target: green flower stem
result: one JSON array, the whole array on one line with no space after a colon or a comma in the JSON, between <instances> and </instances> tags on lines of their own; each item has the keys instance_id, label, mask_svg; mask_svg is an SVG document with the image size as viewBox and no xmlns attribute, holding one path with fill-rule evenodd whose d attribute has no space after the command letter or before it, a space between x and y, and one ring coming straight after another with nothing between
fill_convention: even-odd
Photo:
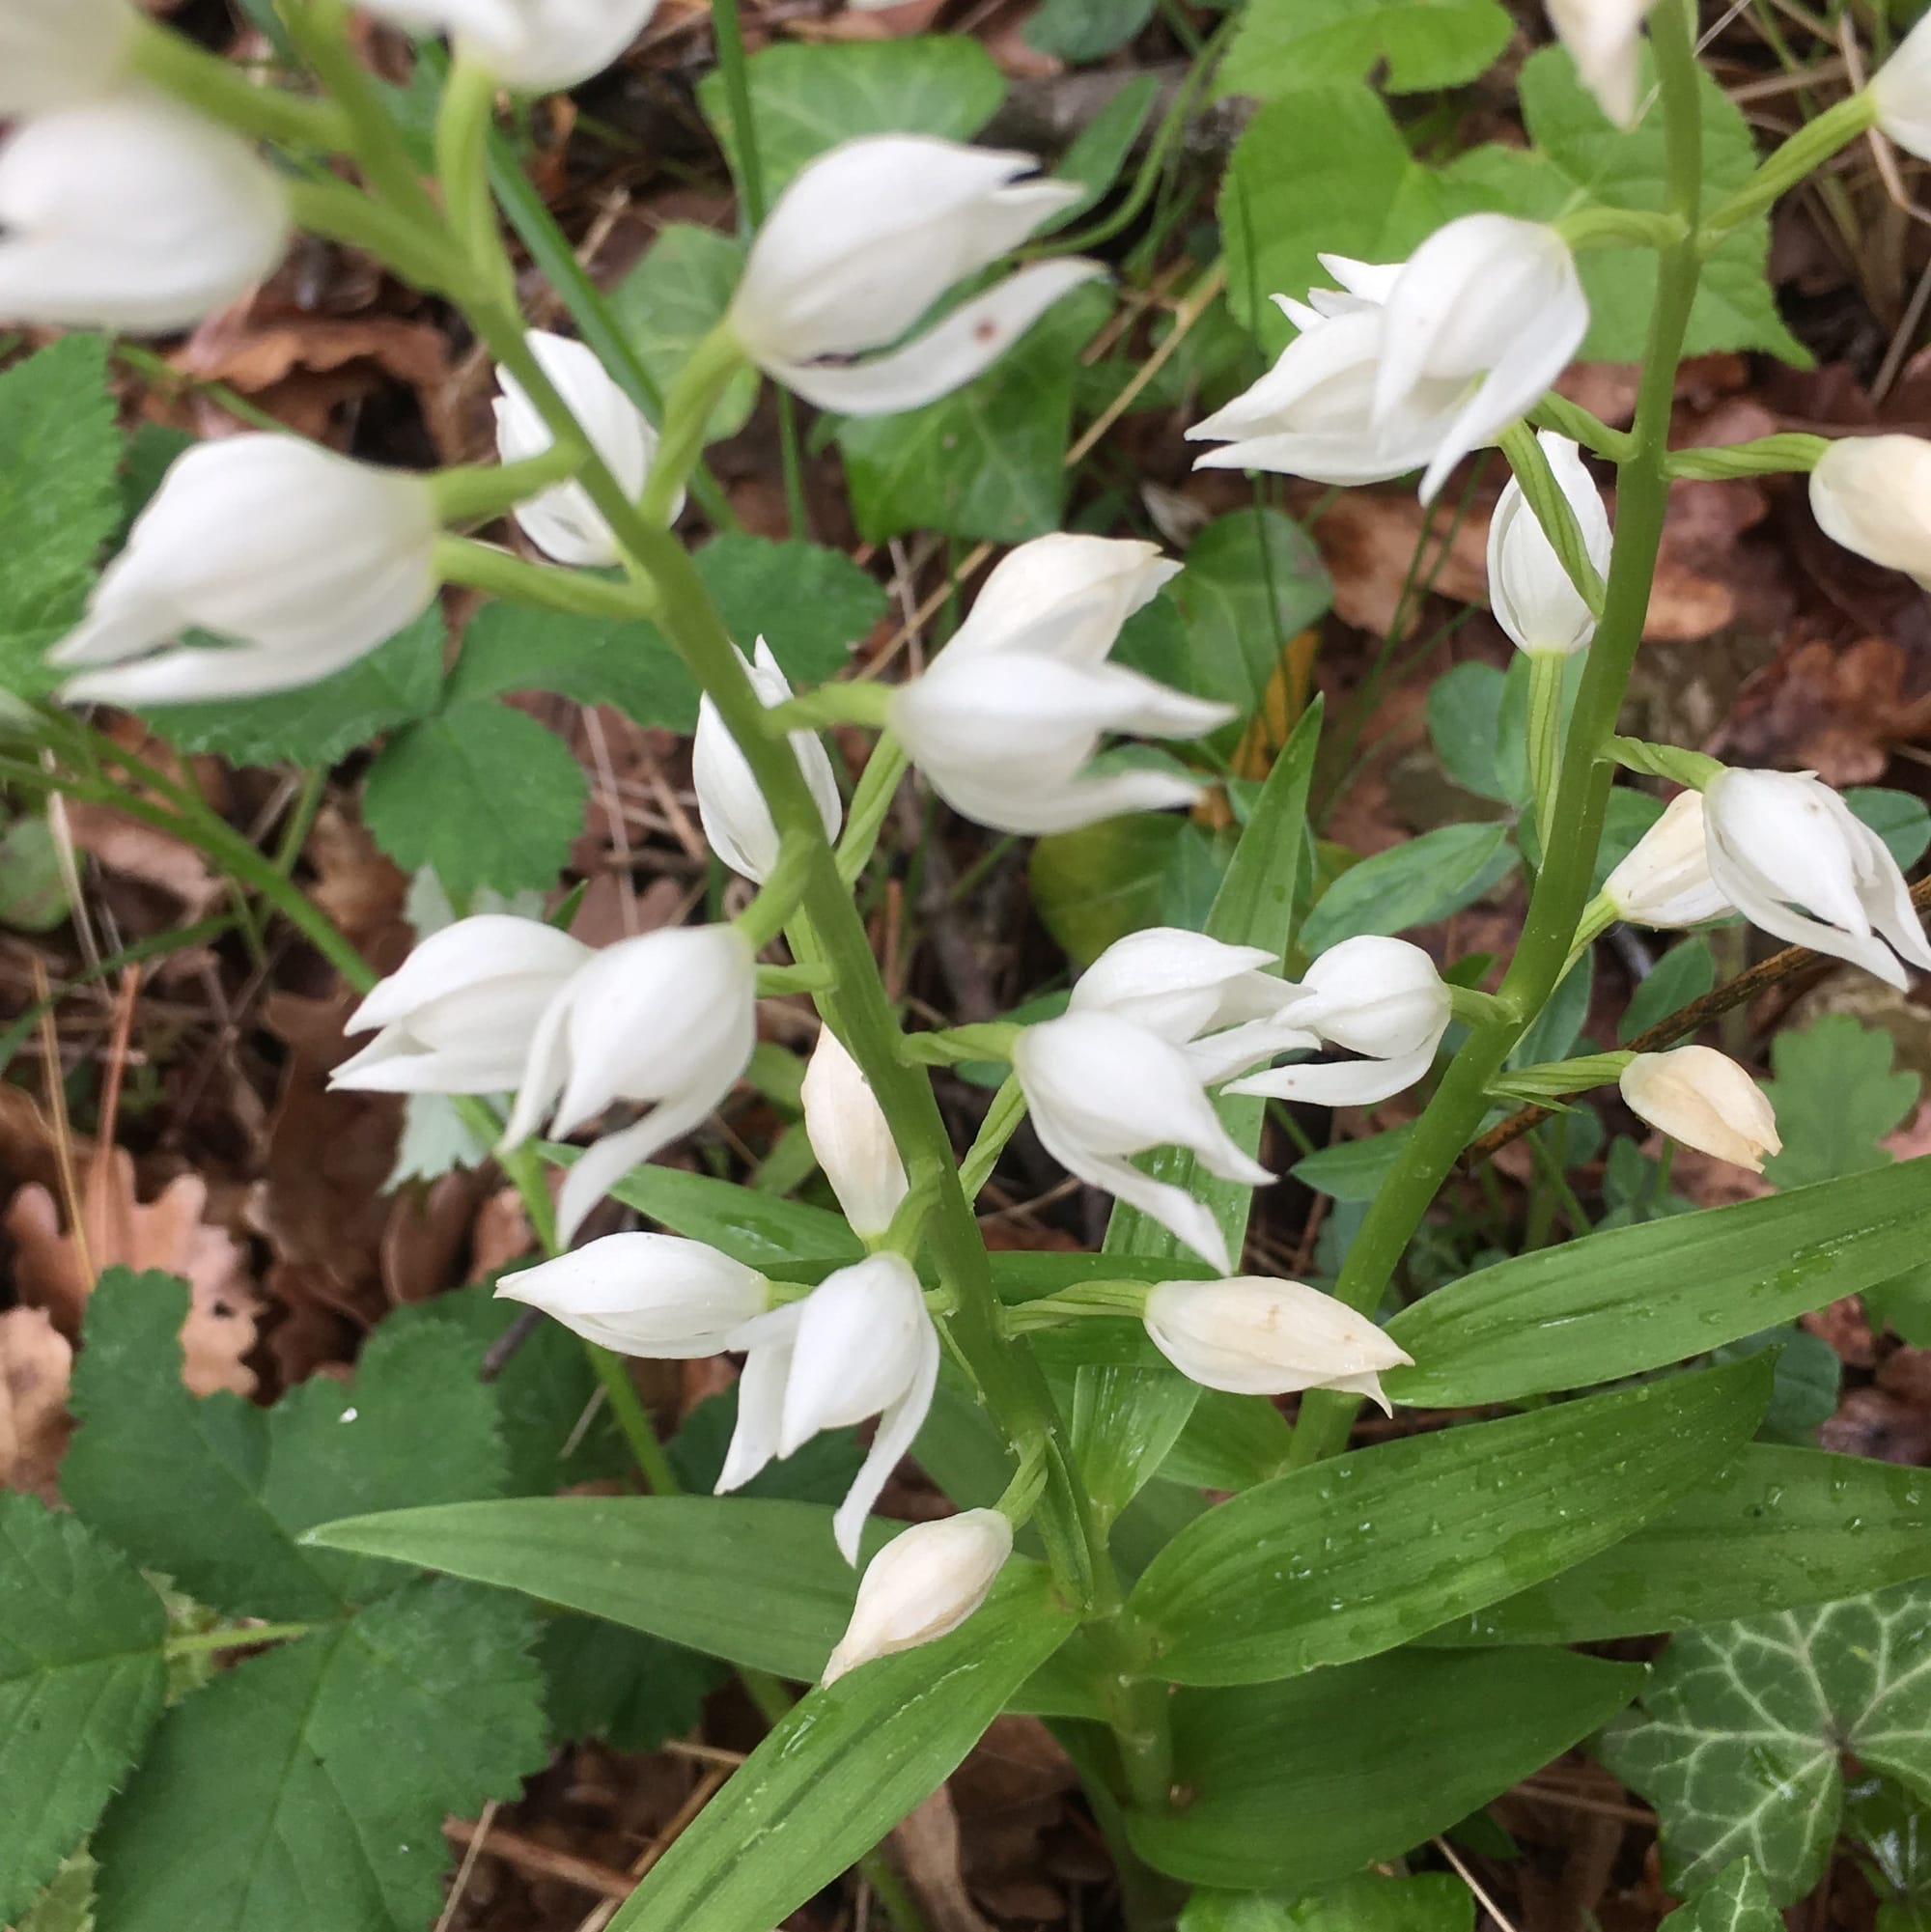
<instances>
[{"instance_id":1,"label":"green flower stem","mask_svg":"<svg viewBox=\"0 0 1931 1932\"><path fill-rule=\"evenodd\" d=\"M587 1341L583 1346L626 1442L651 1494L662 1497L683 1493L653 1422L632 1381L625 1357Z\"/></svg>"},{"instance_id":2,"label":"green flower stem","mask_svg":"<svg viewBox=\"0 0 1931 1932\"><path fill-rule=\"evenodd\" d=\"M1558 985L1600 937L1623 915L1605 893L1599 892L1585 907L1579 920L1562 972L1558 976Z\"/></svg>"},{"instance_id":3,"label":"green flower stem","mask_svg":"<svg viewBox=\"0 0 1931 1932\"><path fill-rule=\"evenodd\" d=\"M162 1647L162 1655L170 1660L238 1649L271 1645L298 1639L325 1626L315 1622L287 1622L250 1627L227 1626L206 1631L182 1633L165 1638Z\"/></svg>"},{"instance_id":4,"label":"green flower stem","mask_svg":"<svg viewBox=\"0 0 1931 1932\"><path fill-rule=\"evenodd\" d=\"M899 1045L899 1055L910 1064L948 1066L973 1061L1010 1061L1016 1042L1023 1028L1016 1022L993 1022L906 1035Z\"/></svg>"},{"instance_id":5,"label":"green flower stem","mask_svg":"<svg viewBox=\"0 0 1931 1932\"><path fill-rule=\"evenodd\" d=\"M1809 122L1770 155L1739 189L1702 219L1702 249L1706 254L1719 245L1730 230L1762 211L1842 149L1876 126L1876 103L1867 89L1848 97Z\"/></svg>"},{"instance_id":6,"label":"green flower stem","mask_svg":"<svg viewBox=\"0 0 1931 1932\"><path fill-rule=\"evenodd\" d=\"M1496 996L1474 989L1451 984L1447 987L1453 1018L1466 1024L1477 1025L1494 1022L1505 1017L1506 1010Z\"/></svg>"},{"instance_id":7,"label":"green flower stem","mask_svg":"<svg viewBox=\"0 0 1931 1932\"><path fill-rule=\"evenodd\" d=\"M1830 438L1800 433L1786 433L1737 444L1682 450L1669 456L1667 470L1670 477L1717 480L1772 474L1809 473L1830 447Z\"/></svg>"},{"instance_id":8,"label":"green flower stem","mask_svg":"<svg viewBox=\"0 0 1931 1932\"><path fill-rule=\"evenodd\" d=\"M485 67L459 55L445 81L435 126L435 154L446 221L474 272L502 300L514 305L514 279L501 242L487 163L489 138L492 129L498 82Z\"/></svg>"},{"instance_id":9,"label":"green flower stem","mask_svg":"<svg viewBox=\"0 0 1931 1932\"><path fill-rule=\"evenodd\" d=\"M298 149L342 152L350 143L350 125L338 106L254 82L238 65L198 47L182 36L142 18L135 30L130 55L131 70L204 115L242 134Z\"/></svg>"},{"instance_id":10,"label":"green flower stem","mask_svg":"<svg viewBox=\"0 0 1931 1932\"><path fill-rule=\"evenodd\" d=\"M1019 1334L1087 1319L1142 1320L1150 1287L1148 1282L1125 1280L1111 1281L1092 1281L1050 1295L1004 1307L1003 1324L1006 1333Z\"/></svg>"},{"instance_id":11,"label":"green flower stem","mask_svg":"<svg viewBox=\"0 0 1931 1932\"><path fill-rule=\"evenodd\" d=\"M1686 748L1614 735L1607 742L1605 752L1616 765L1644 775L1664 777L1691 789L1701 790L1725 769L1721 760Z\"/></svg>"},{"instance_id":12,"label":"green flower stem","mask_svg":"<svg viewBox=\"0 0 1931 1932\"><path fill-rule=\"evenodd\" d=\"M667 528L675 502L702 455L711 417L730 383L746 363L742 349L726 323L721 322L701 339L676 379L667 403L661 436L637 511L643 521L658 529Z\"/></svg>"},{"instance_id":13,"label":"green flower stem","mask_svg":"<svg viewBox=\"0 0 1931 1932\"><path fill-rule=\"evenodd\" d=\"M813 860L813 841L792 833L782 841L776 864L749 905L735 922L738 930L756 953L778 938L799 906ZM824 968L815 966L810 969L823 978Z\"/></svg>"},{"instance_id":14,"label":"green flower stem","mask_svg":"<svg viewBox=\"0 0 1931 1932\"><path fill-rule=\"evenodd\" d=\"M441 233L419 226L382 202L336 180L285 182L284 190L294 220L303 229L343 245L370 253L416 286L432 293L456 294L467 275L462 259Z\"/></svg>"},{"instance_id":15,"label":"green flower stem","mask_svg":"<svg viewBox=\"0 0 1931 1932\"><path fill-rule=\"evenodd\" d=\"M1500 1097L1539 1101L1613 1084L1636 1054L1630 1050L1615 1050L1552 1063L1544 1063L1511 1070L1491 1090Z\"/></svg>"},{"instance_id":16,"label":"green flower stem","mask_svg":"<svg viewBox=\"0 0 1931 1932\"><path fill-rule=\"evenodd\" d=\"M435 544L434 563L442 581L483 590L503 601L584 616L635 622L651 618L657 602L647 584L608 579L583 571L527 563L503 550L468 539L445 536Z\"/></svg>"},{"instance_id":17,"label":"green flower stem","mask_svg":"<svg viewBox=\"0 0 1931 1932\"><path fill-rule=\"evenodd\" d=\"M1552 430L1610 462L1622 462L1633 453L1634 440L1628 433L1611 428L1592 412L1552 391L1528 413L1528 420L1535 428Z\"/></svg>"},{"instance_id":18,"label":"green flower stem","mask_svg":"<svg viewBox=\"0 0 1931 1932\"><path fill-rule=\"evenodd\" d=\"M449 524L478 524L490 522L555 485L568 481L580 468L585 453L582 446L555 443L539 455L508 463L463 465L434 472L426 479L440 519Z\"/></svg>"},{"instance_id":19,"label":"green flower stem","mask_svg":"<svg viewBox=\"0 0 1931 1932\"><path fill-rule=\"evenodd\" d=\"M1591 206L1558 217L1551 224L1573 252L1598 247L1636 244L1661 250L1680 245L1690 231L1680 215L1673 213Z\"/></svg>"},{"instance_id":20,"label":"green flower stem","mask_svg":"<svg viewBox=\"0 0 1931 1932\"><path fill-rule=\"evenodd\" d=\"M910 766L910 756L896 740L886 734L878 740L855 787L844 831L837 847L837 866L848 887L854 886L869 863L899 786Z\"/></svg>"},{"instance_id":21,"label":"green flower stem","mask_svg":"<svg viewBox=\"0 0 1931 1932\"><path fill-rule=\"evenodd\" d=\"M791 698L768 711L766 730L768 736L780 737L798 729L814 729L842 723L882 730L889 720L892 687L875 683L854 681L828 684Z\"/></svg>"},{"instance_id":22,"label":"green flower stem","mask_svg":"<svg viewBox=\"0 0 1931 1932\"><path fill-rule=\"evenodd\" d=\"M828 967L819 965L799 965L789 966L760 966L757 970L757 993L759 997L773 997L802 993L828 994L835 991L835 981Z\"/></svg>"},{"instance_id":23,"label":"green flower stem","mask_svg":"<svg viewBox=\"0 0 1931 1932\"><path fill-rule=\"evenodd\" d=\"M969 1202L978 1199L1005 1146L1026 1115L1027 1107L1017 1076L1009 1076L999 1088L964 1161L960 1163L959 1176L960 1188Z\"/></svg>"},{"instance_id":24,"label":"green flower stem","mask_svg":"<svg viewBox=\"0 0 1931 1932\"><path fill-rule=\"evenodd\" d=\"M1594 617L1601 618L1606 589L1589 553L1574 509L1554 477L1546 453L1527 424L1519 422L1506 429L1497 440L1525 500L1574 588Z\"/></svg>"},{"instance_id":25,"label":"green flower stem","mask_svg":"<svg viewBox=\"0 0 1931 1932\"><path fill-rule=\"evenodd\" d=\"M1526 914L1523 936L1498 993L1507 1014L1472 1030L1420 1118L1402 1160L1373 1201L1335 1285L1339 1298L1364 1312L1378 1304L1411 1239L1489 1106L1487 1090L1516 1041L1557 985L1588 889L1613 773L1608 751L1641 635L1665 512L1667 441L1674 378L1700 270L1700 252L1688 238L1663 254L1637 406L1632 453L1619 470L1617 526L1602 622L1591 646L1566 745L1553 830ZM1650 17L1665 127L1665 187L1670 208L1693 230L1701 200L1700 86L1685 0L1664 0ZM1334 1391L1311 1391L1303 1399L1288 1466L1303 1466L1344 1447L1359 1400Z\"/></svg>"},{"instance_id":26,"label":"green flower stem","mask_svg":"<svg viewBox=\"0 0 1931 1932\"><path fill-rule=\"evenodd\" d=\"M1545 852L1551 840L1562 762L1561 703L1566 658L1561 653L1542 652L1530 656L1526 732L1527 764L1534 801L1537 826Z\"/></svg>"}]
</instances>

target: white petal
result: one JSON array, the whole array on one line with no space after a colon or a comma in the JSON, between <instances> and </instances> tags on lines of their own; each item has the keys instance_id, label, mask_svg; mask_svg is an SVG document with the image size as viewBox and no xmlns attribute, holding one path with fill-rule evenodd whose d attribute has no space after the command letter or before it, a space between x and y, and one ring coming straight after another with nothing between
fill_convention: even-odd
<instances>
[{"instance_id":1,"label":"white petal","mask_svg":"<svg viewBox=\"0 0 1931 1932\"><path fill-rule=\"evenodd\" d=\"M1295 1100L1325 1106L1362 1106L1378 1103L1405 1090L1426 1075L1435 1056L1431 1049L1396 1058L1303 1064L1253 1075L1231 1082L1223 1091L1233 1094Z\"/></svg>"},{"instance_id":2,"label":"white petal","mask_svg":"<svg viewBox=\"0 0 1931 1932\"><path fill-rule=\"evenodd\" d=\"M867 1516L894 1470L911 1448L929 1412L936 1387L940 1351L936 1329L927 1321L919 1335L918 1358L904 1392L883 1412L868 1456L833 1518L834 1540L849 1563L856 1563Z\"/></svg>"}]
</instances>

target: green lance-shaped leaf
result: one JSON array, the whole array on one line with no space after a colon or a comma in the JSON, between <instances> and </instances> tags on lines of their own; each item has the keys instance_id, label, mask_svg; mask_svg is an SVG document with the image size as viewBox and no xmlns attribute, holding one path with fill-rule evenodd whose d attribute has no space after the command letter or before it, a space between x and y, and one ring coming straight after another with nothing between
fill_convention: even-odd
<instances>
[{"instance_id":1,"label":"green lance-shaped leaf","mask_svg":"<svg viewBox=\"0 0 1931 1932\"><path fill-rule=\"evenodd\" d=\"M1534 1772L1622 1709L1643 1680L1640 1666L1605 1663L1557 1649L1457 1655L1408 1650L1267 1686L1182 1693L1174 1702L1176 1808L1161 1815L1131 1813L1127 1827L1135 1851L1156 1867L1191 1883L1236 1889L1306 1888L1403 1855Z\"/></svg>"},{"instance_id":2,"label":"green lance-shaped leaf","mask_svg":"<svg viewBox=\"0 0 1931 1932\"><path fill-rule=\"evenodd\" d=\"M1021 1683L1064 1641L1076 1623L1042 1566L1010 1565L985 1605L947 1638L856 1669L828 1688L813 1691L781 1722L658 1865L610 1924L615 1932L766 1932L844 1870L949 1776Z\"/></svg>"},{"instance_id":3,"label":"green lance-shaped leaf","mask_svg":"<svg viewBox=\"0 0 1931 1932\"><path fill-rule=\"evenodd\" d=\"M1388 1324L1388 1331L1415 1359L1416 1366L1388 1373L1383 1386L1396 1402L1434 1406L1473 1406L1615 1380L1705 1353L1894 1277L1920 1260L1931 1238L1931 1156L1825 1185L1634 1227L1614 1229L1481 1270L1413 1304Z\"/></svg>"},{"instance_id":4,"label":"green lance-shaped leaf","mask_svg":"<svg viewBox=\"0 0 1931 1932\"><path fill-rule=\"evenodd\" d=\"M160 1598L126 1558L70 1517L55 1516L33 1497L0 1495L0 1924L14 1923L93 1827L161 1713L166 1674L162 1652L167 1621Z\"/></svg>"},{"instance_id":5,"label":"green lance-shaped leaf","mask_svg":"<svg viewBox=\"0 0 1931 1932\"><path fill-rule=\"evenodd\" d=\"M1301 718L1266 781L1206 922L1207 934L1225 942L1260 946L1283 957L1292 934L1295 887L1321 714L1317 704ZM1189 1417L1199 1388L1164 1363L1157 1366L1085 1368L1076 1377L1071 1418L1075 1442L1089 1487L1106 1508L1121 1510L1158 1468ZM1191 1153L1169 1148L1144 1163L1161 1180L1186 1187L1214 1209L1235 1256L1244 1246L1252 1190L1204 1174ZM1123 1203L1114 1209L1104 1246L1107 1256L1193 1259L1170 1232ZM1258 1148L1265 1102L1231 1096L1216 1103L1222 1123L1237 1143L1251 1154Z\"/></svg>"},{"instance_id":6,"label":"green lance-shaped leaf","mask_svg":"<svg viewBox=\"0 0 1931 1932\"><path fill-rule=\"evenodd\" d=\"M1801 1447L1752 1442L1734 1462L1604 1552L1529 1589L1481 1609L1464 1621L1430 1634L1424 1641L1436 1643L1562 1643L1604 1640L1723 1622L1743 1615L1825 1603L1931 1575L1931 1473L1916 1469Z\"/></svg>"},{"instance_id":7,"label":"green lance-shaped leaf","mask_svg":"<svg viewBox=\"0 0 1931 1932\"><path fill-rule=\"evenodd\" d=\"M1821 1877L1843 1811L1842 1759L1849 1755L1931 1802L1931 1585L1921 1582L1805 1611L1790 1611L1688 1632L1671 1642L1636 1710L1606 1734L1597 1752L1609 1770L1655 1804L1662 1821L1661 1848L1665 1884L1681 1896L1695 1891L1743 1856L1754 1862L1778 1905L1801 1898Z\"/></svg>"},{"instance_id":8,"label":"green lance-shaped leaf","mask_svg":"<svg viewBox=\"0 0 1931 1932\"><path fill-rule=\"evenodd\" d=\"M1133 1590L1132 1610L1150 1629L1160 1673L1183 1684L1239 1684L1273 1679L1383 1652L1602 1551L1730 1460L1754 1429L1770 1395L1771 1364L1756 1357L1742 1363L1511 1417L1373 1446L1251 1488L1189 1525L1156 1557Z\"/></svg>"}]
</instances>

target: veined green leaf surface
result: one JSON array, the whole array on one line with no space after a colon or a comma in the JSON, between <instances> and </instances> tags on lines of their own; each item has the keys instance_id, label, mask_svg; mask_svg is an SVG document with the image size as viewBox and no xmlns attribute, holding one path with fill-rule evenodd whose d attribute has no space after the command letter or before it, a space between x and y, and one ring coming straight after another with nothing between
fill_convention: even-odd
<instances>
[{"instance_id":1,"label":"veined green leaf surface","mask_svg":"<svg viewBox=\"0 0 1931 1932\"><path fill-rule=\"evenodd\" d=\"M767 1932L857 1859L948 1777L1017 1690L1068 1637L1076 1621L1041 1566L1010 1564L985 1605L953 1633L936 1642L861 1666L833 1685L811 1692L776 1727L675 1844L612 1921L610 1932Z\"/></svg>"},{"instance_id":2,"label":"veined green leaf surface","mask_svg":"<svg viewBox=\"0 0 1931 1932\"><path fill-rule=\"evenodd\" d=\"M1498 1263L1426 1297L1391 1320L1387 1330L1415 1359L1414 1367L1390 1371L1383 1384L1394 1401L1424 1406L1475 1406L1620 1379L1702 1354L1891 1278L1920 1260L1931 1241L1931 1156L1812 1188L1608 1232Z\"/></svg>"},{"instance_id":3,"label":"veined green leaf surface","mask_svg":"<svg viewBox=\"0 0 1931 1932\"><path fill-rule=\"evenodd\" d=\"M1250 1488L1186 1527L1152 1562L1134 1589L1131 1610L1151 1631L1161 1673L1184 1684L1236 1684L1273 1679L1390 1650L1455 1615L1478 1609L1603 1550L1732 1459L1756 1425L1770 1394L1771 1364L1756 1357L1745 1362L1508 1417L1369 1447Z\"/></svg>"},{"instance_id":4,"label":"veined green leaf surface","mask_svg":"<svg viewBox=\"0 0 1931 1932\"><path fill-rule=\"evenodd\" d=\"M1194 1884L1239 1889L1306 1887L1402 1854L1455 1823L1596 1729L1625 1705L1643 1681L1642 1668L1540 1648L1509 1653L1442 1654L1406 1650L1276 1684L1181 1694L1174 1703L1176 1782L1190 1795L1185 1807L1161 1815L1131 1813L1127 1825L1134 1849L1155 1867Z\"/></svg>"},{"instance_id":5,"label":"veined green leaf surface","mask_svg":"<svg viewBox=\"0 0 1931 1932\"><path fill-rule=\"evenodd\" d=\"M1565 1643L1657 1633L1841 1599L1931 1574L1931 1471L1801 1447L1752 1443L1732 1463L1609 1549L1538 1585L1480 1610L1459 1626L1429 1634L1427 1643Z\"/></svg>"}]
</instances>

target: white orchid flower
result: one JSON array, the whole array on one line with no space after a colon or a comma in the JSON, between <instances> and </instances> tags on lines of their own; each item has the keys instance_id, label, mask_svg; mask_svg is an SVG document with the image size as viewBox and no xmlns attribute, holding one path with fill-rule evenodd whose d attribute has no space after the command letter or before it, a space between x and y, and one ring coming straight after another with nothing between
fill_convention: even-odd
<instances>
[{"instance_id":1,"label":"white orchid flower","mask_svg":"<svg viewBox=\"0 0 1931 1932\"><path fill-rule=\"evenodd\" d=\"M1497 623L1518 648L1529 656L1569 656L1586 647L1594 635L1597 622L1572 582L1517 481L1512 477L1493 514L1488 536L1487 564L1491 605ZM1545 430L1537 436L1558 487L1575 516L1587 557L1600 575L1609 572L1612 539L1607 509L1574 441Z\"/></svg>"},{"instance_id":2,"label":"white orchid flower","mask_svg":"<svg viewBox=\"0 0 1931 1932\"><path fill-rule=\"evenodd\" d=\"M1687 789L1670 799L1660 819L1608 876L1602 894L1622 920L1659 930L1685 929L1721 917L1735 910L1711 878L1702 794Z\"/></svg>"},{"instance_id":3,"label":"white orchid flower","mask_svg":"<svg viewBox=\"0 0 1931 1932\"><path fill-rule=\"evenodd\" d=\"M934 1641L958 1628L980 1607L1013 1550L1011 1523L996 1509L980 1508L907 1528L873 1558L863 1574L851 1621L825 1668L822 1681L827 1685L862 1664Z\"/></svg>"},{"instance_id":4,"label":"white orchid flower","mask_svg":"<svg viewBox=\"0 0 1931 1932\"><path fill-rule=\"evenodd\" d=\"M1837 544L1884 567L1904 572L1923 588L1931 588L1931 441L1900 434L1868 437L1844 437L1832 442L1809 475L1809 498L1817 525ZM1931 41L1926 41L1924 57L1931 63ZM1931 132L1927 132L1927 151L1931 151ZM1911 40L1923 38L1915 30Z\"/></svg>"},{"instance_id":5,"label":"white orchid flower","mask_svg":"<svg viewBox=\"0 0 1931 1932\"><path fill-rule=\"evenodd\" d=\"M369 11L414 34L448 34L463 57L477 62L507 86L533 94L570 89L610 67L641 33L656 11L657 0L365 0Z\"/></svg>"},{"instance_id":6,"label":"white orchid flower","mask_svg":"<svg viewBox=\"0 0 1931 1932\"><path fill-rule=\"evenodd\" d=\"M1670 1138L1717 1158L1761 1174L1765 1157L1781 1151L1781 1143L1771 1100L1742 1066L1715 1050L1692 1044L1662 1052L1637 1053L1619 1076L1619 1089L1633 1111Z\"/></svg>"},{"instance_id":7,"label":"white orchid flower","mask_svg":"<svg viewBox=\"0 0 1931 1932\"><path fill-rule=\"evenodd\" d=\"M104 94L123 79L141 18L127 0L10 0L0 11L0 119L48 113Z\"/></svg>"},{"instance_id":8,"label":"white orchid flower","mask_svg":"<svg viewBox=\"0 0 1931 1932\"><path fill-rule=\"evenodd\" d=\"M853 1231L867 1241L884 1235L909 1190L908 1177L885 1116L862 1070L829 1026L823 1026L800 1086L804 1124L810 1145Z\"/></svg>"}]
</instances>

